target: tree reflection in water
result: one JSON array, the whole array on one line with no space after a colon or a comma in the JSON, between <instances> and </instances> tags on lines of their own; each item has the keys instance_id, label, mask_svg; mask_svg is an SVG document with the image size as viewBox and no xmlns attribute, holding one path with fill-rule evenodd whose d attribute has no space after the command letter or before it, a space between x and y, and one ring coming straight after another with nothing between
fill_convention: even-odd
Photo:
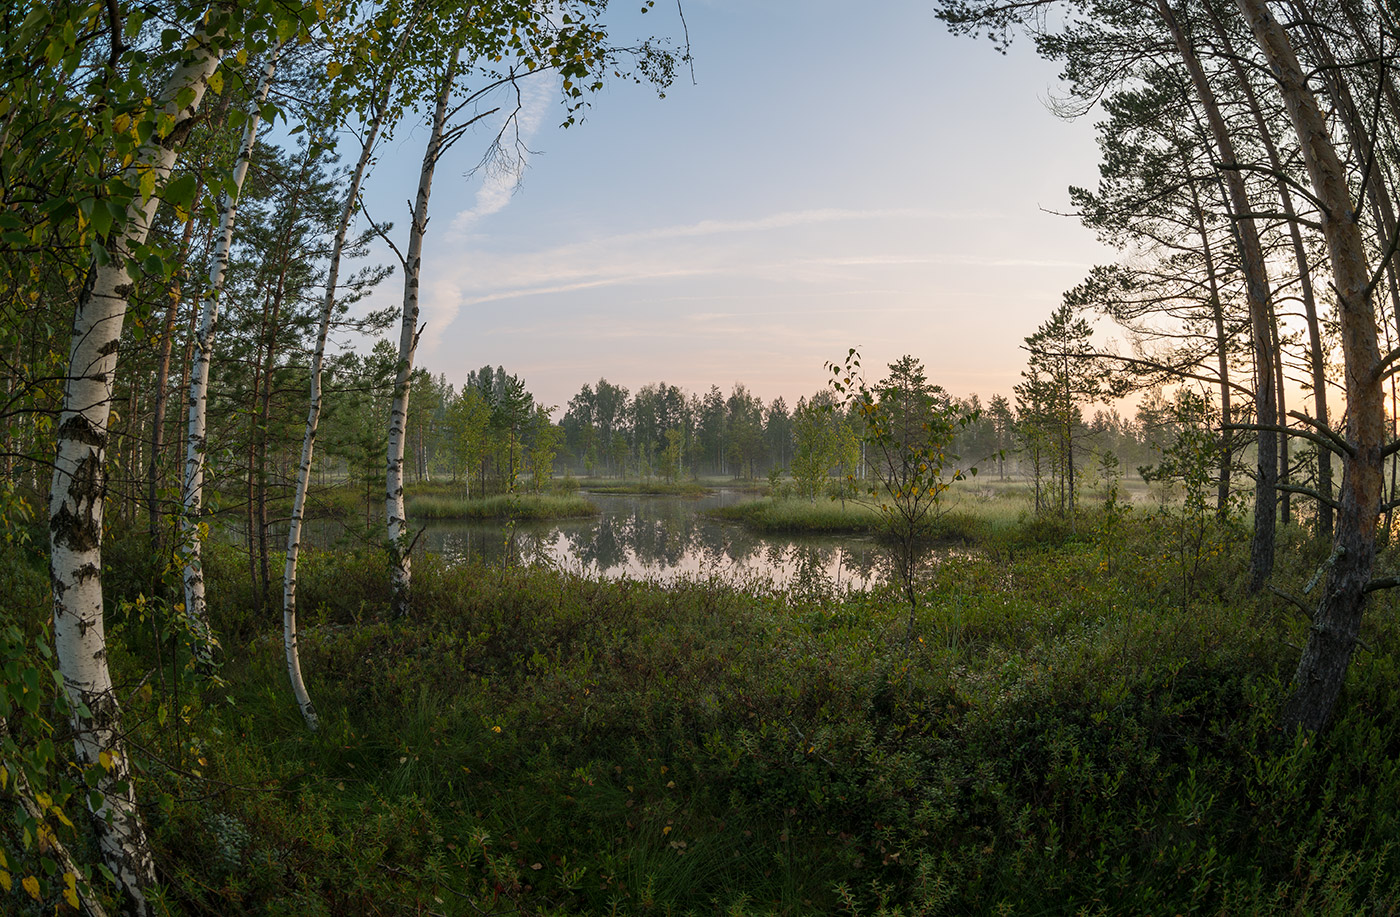
<instances>
[{"instance_id":1,"label":"tree reflection in water","mask_svg":"<svg viewBox=\"0 0 1400 917\"><path fill-rule=\"evenodd\" d=\"M777 586L822 593L870 586L887 578L877 545L870 538L758 536L734 524L720 523L702 514L703 510L749 498L736 492L722 491L698 499L661 496L590 495L602 514L590 519L508 525L442 521L429 522L420 544L451 562L471 560L497 565L530 563L551 565L589 575L672 581L681 578L719 576L737 582L767 581Z\"/></svg>"}]
</instances>

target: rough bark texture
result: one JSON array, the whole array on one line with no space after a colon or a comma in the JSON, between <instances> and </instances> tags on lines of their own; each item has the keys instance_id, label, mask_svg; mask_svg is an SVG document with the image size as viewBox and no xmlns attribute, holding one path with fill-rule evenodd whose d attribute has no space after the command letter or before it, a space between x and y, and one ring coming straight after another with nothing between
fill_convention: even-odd
<instances>
[{"instance_id":1,"label":"rough bark texture","mask_svg":"<svg viewBox=\"0 0 1400 917\"><path fill-rule=\"evenodd\" d=\"M1359 632L1367 585L1370 581L1376 548L1376 529L1383 486L1384 405L1377 332L1364 239L1351 203L1345 170L1315 97L1308 86L1288 36L1272 16L1264 0L1236 0L1282 92L1320 208L1338 302L1348 410L1347 437L1353 451L1345 460L1334 546L1325 588L1279 721L1285 730L1317 731L1327 725L1342 687Z\"/></svg>"},{"instance_id":2,"label":"rough bark texture","mask_svg":"<svg viewBox=\"0 0 1400 917\"><path fill-rule=\"evenodd\" d=\"M1256 404L1257 422L1262 426L1276 426L1278 421L1276 406L1271 295L1265 260L1256 223L1249 215L1253 212L1242 172L1236 166L1238 162L1231 135L1194 47L1166 0L1158 0L1157 8L1190 75L1194 91L1204 111L1221 164L1235 222L1250 316L1255 360ZM1261 429L1258 435L1258 468L1251 553L1250 590L1257 593L1272 572L1275 548L1275 491L1278 474L1277 433Z\"/></svg>"},{"instance_id":3,"label":"rough bark texture","mask_svg":"<svg viewBox=\"0 0 1400 917\"><path fill-rule=\"evenodd\" d=\"M401 321L398 366L389 418L386 478L386 538L391 560L391 614L396 617L405 617L410 610L411 556L404 499L404 463L408 405L414 357L418 340L419 294L422 246L428 222L428 211L434 172L441 153L449 101L456 74L455 53L448 65L438 92L431 130L422 162L408 245L404 259L404 290Z\"/></svg>"},{"instance_id":4,"label":"rough bark texture","mask_svg":"<svg viewBox=\"0 0 1400 917\"><path fill-rule=\"evenodd\" d=\"M250 108L233 174L233 190L224 195L221 208L221 234L214 252L200 319L194 338L194 351L187 403L188 415L183 493L182 532L185 545L185 561L183 576L186 614L199 652L210 658L216 643L208 619L202 563L202 537L200 525L206 434L208 383L212 344L218 317L218 306L229 262L233 230L237 218L238 194L248 170L260 121L261 106L268 94L281 50L280 43L268 63L253 103Z\"/></svg>"},{"instance_id":5,"label":"rough bark texture","mask_svg":"<svg viewBox=\"0 0 1400 917\"><path fill-rule=\"evenodd\" d=\"M164 437L169 389L169 379L177 317L183 302L183 270L192 242L195 220L186 220L180 248L181 273L173 285L161 336L160 351L155 381L156 391L152 415L151 453L147 475L148 535L154 552L160 540L160 513L158 500L160 479L160 468L165 444ZM202 191L202 185L196 191L191 211L196 210Z\"/></svg>"},{"instance_id":6,"label":"rough bark texture","mask_svg":"<svg viewBox=\"0 0 1400 917\"><path fill-rule=\"evenodd\" d=\"M1233 432L1227 427L1233 420L1228 341L1213 249L1205 224L1203 208L1194 182L1190 187L1197 229L1204 257L1211 310L1216 342L1216 353L1220 395L1222 428L1221 432L1220 459L1217 471L1217 516L1223 519L1229 512L1230 478L1233 450Z\"/></svg>"},{"instance_id":7,"label":"rough bark texture","mask_svg":"<svg viewBox=\"0 0 1400 917\"><path fill-rule=\"evenodd\" d=\"M126 913L151 914L147 890L155 881L153 860L135 802L131 766L120 731L118 706L106 660L101 573L102 560L103 504L106 488L106 455L118 344L133 285L126 261L130 252L144 242L160 199L137 196L128 209L125 222L105 241L105 263L95 265L77 302L50 497L51 567L56 648L65 690L71 703L75 750L81 766L98 765L101 802L93 810L95 828L104 861L117 880ZM203 34L193 42L189 59L170 76L160 98L160 109L175 119L171 131L153 136L140 150L127 178L136 186L141 171L152 170L162 188L176 161L175 146L192 121L219 60ZM175 100L183 93L189 101L182 109Z\"/></svg>"}]
</instances>

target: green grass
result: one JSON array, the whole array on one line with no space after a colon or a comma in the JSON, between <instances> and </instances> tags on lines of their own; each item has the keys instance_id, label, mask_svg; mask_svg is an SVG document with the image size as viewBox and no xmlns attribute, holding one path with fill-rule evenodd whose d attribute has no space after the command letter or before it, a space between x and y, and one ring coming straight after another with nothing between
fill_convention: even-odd
<instances>
[{"instance_id":1,"label":"green grass","mask_svg":"<svg viewBox=\"0 0 1400 917\"><path fill-rule=\"evenodd\" d=\"M549 569L447 568L431 556L415 564L414 612L408 621L389 621L383 553L306 552L301 581L302 663L324 726L307 734L287 689L276 623L247 617L244 559L214 546L205 556L214 624L225 637L223 683L200 693L148 645L150 623L114 597L108 626L118 683L153 688L123 692L124 716L143 766L138 783L172 914L783 914L1387 914L1400 907L1400 660L1395 595L1376 593L1335 726L1306 743L1276 735L1271 724L1308 622L1275 597L1244 598L1247 544L1240 529L1133 510L1124 518L1085 517L1076 528L1028 522L992 539L1002 547L944 563L924 582L912 646L902 640L908 607L891 591L839 595L731 588L717 582L596 582ZM1327 550L1292 528L1281 535L1278 588L1297 593ZM7 562L0 575L29 583L15 593L44 617L42 564Z\"/></svg>"},{"instance_id":2,"label":"green grass","mask_svg":"<svg viewBox=\"0 0 1400 917\"><path fill-rule=\"evenodd\" d=\"M467 499L458 497L429 495L422 496L408 495L406 506L409 517L417 519L546 520L585 517L597 514L598 508L582 496L574 495L570 496L531 494L516 494Z\"/></svg>"},{"instance_id":3,"label":"green grass","mask_svg":"<svg viewBox=\"0 0 1400 917\"><path fill-rule=\"evenodd\" d=\"M763 534L870 534L879 530L880 522L879 511L869 504L849 500L844 504L823 498L813 501L793 498L785 499L763 498L709 510L707 514L715 518L741 524L753 531Z\"/></svg>"},{"instance_id":4,"label":"green grass","mask_svg":"<svg viewBox=\"0 0 1400 917\"><path fill-rule=\"evenodd\" d=\"M708 493L709 489L703 485L693 481L667 482L659 480L637 481L622 481L603 479L588 479L579 484L587 492L609 495L615 494L660 495L698 497Z\"/></svg>"},{"instance_id":5,"label":"green grass","mask_svg":"<svg viewBox=\"0 0 1400 917\"><path fill-rule=\"evenodd\" d=\"M878 534L884 527L883 515L869 499L838 501L823 496L813 501L794 497L766 497L706 511L712 517L741 524L752 531L768 535L838 534ZM940 512L930 525L929 537L938 540L978 541L997 533L1011 530L1023 520L1029 506L1016 494L1001 498L988 498L971 491L954 491L944 500Z\"/></svg>"}]
</instances>

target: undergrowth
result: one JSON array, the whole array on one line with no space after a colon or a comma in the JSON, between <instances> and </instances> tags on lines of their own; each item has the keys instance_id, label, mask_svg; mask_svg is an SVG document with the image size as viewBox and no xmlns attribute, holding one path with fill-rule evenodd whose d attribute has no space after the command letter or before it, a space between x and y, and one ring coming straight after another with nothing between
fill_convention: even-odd
<instances>
[{"instance_id":1,"label":"undergrowth","mask_svg":"<svg viewBox=\"0 0 1400 917\"><path fill-rule=\"evenodd\" d=\"M914 644L903 642L905 606L895 594L737 589L706 579L671 585L594 581L548 569L445 567L432 556L415 564L415 618L388 621L381 554L308 552L303 561L301 659L324 726L307 734L286 687L279 630L240 619L236 603L213 604L226 643L220 680L171 698L182 664L167 655L156 679L141 618L115 616L110 633L134 743L144 756L141 783L170 912L182 914L843 914L1390 913L1400 906L1400 730L1400 661L1394 652L1393 599L1378 594L1333 728L1307 742L1271 727L1308 621L1279 599L1243 600L1246 542L1231 526L1176 527L1151 512L1089 515L1071 527L1030 524L975 533L982 550L943 566L920 600ZM1282 532L1279 589L1298 593L1326 554L1298 531ZM228 595L244 571L231 551L206 556L211 596Z\"/></svg>"}]
</instances>

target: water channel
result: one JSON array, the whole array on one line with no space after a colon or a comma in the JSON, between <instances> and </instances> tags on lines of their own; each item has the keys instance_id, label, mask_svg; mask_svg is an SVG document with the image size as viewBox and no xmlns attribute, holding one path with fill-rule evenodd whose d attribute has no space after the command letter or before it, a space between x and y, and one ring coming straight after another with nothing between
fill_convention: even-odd
<instances>
[{"instance_id":1,"label":"water channel","mask_svg":"<svg viewBox=\"0 0 1400 917\"><path fill-rule=\"evenodd\" d=\"M873 538L856 536L759 536L736 524L718 521L704 514L705 510L754 498L748 493L721 489L700 497L586 494L601 512L588 518L507 525L499 523L437 520L417 524L425 527L419 545L451 562L471 559L491 563L541 563L590 576L672 582L682 578L717 576L734 583L765 582L781 587L820 587L830 589L861 589L881 581L884 565L882 553Z\"/></svg>"}]
</instances>

